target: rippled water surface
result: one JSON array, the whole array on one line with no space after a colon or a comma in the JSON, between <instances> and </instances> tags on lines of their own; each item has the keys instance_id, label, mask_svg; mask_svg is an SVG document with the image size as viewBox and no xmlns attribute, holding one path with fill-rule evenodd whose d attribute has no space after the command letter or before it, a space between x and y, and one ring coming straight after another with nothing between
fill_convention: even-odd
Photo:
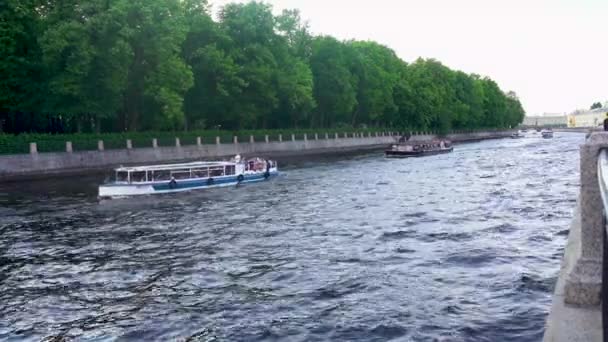
<instances>
[{"instance_id":1,"label":"rippled water surface","mask_svg":"<svg viewBox=\"0 0 608 342\"><path fill-rule=\"evenodd\" d=\"M454 153L417 159L387 160L380 153L316 158L305 161L283 161L283 175L272 181L236 188L98 202L94 195L103 175L0 185L0 340L38 340L51 336L82 340L138 340L247 341L265 340L320 341L540 341L578 189L578 146L585 140L582 134L557 133L552 141L535 138L488 141L456 146Z\"/></svg>"}]
</instances>

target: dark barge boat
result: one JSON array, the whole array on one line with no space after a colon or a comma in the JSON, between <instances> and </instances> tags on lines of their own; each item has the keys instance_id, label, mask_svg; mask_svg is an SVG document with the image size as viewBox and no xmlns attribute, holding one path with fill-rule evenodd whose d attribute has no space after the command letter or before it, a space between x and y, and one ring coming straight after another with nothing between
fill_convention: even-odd
<instances>
[{"instance_id":1,"label":"dark barge boat","mask_svg":"<svg viewBox=\"0 0 608 342\"><path fill-rule=\"evenodd\" d=\"M419 142L404 141L401 139L399 143L391 145L389 149L385 151L385 156L391 158L396 158L419 157L439 154L453 152L452 142L448 140L438 140Z\"/></svg>"}]
</instances>

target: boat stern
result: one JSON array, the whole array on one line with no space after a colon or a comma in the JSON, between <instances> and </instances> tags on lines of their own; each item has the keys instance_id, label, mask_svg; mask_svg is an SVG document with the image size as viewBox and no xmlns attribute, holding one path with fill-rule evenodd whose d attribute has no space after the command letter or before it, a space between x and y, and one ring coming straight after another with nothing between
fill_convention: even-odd
<instances>
[{"instance_id":1,"label":"boat stern","mask_svg":"<svg viewBox=\"0 0 608 342\"><path fill-rule=\"evenodd\" d=\"M154 188L150 185L144 185L122 184L104 184L99 186L98 191L98 198L113 198L118 197L149 194L155 192Z\"/></svg>"}]
</instances>

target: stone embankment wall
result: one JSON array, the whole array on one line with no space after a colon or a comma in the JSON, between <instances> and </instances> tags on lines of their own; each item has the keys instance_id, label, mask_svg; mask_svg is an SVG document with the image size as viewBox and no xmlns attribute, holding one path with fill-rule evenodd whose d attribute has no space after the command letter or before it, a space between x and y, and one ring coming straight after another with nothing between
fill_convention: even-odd
<instances>
[{"instance_id":1,"label":"stone embankment wall","mask_svg":"<svg viewBox=\"0 0 608 342\"><path fill-rule=\"evenodd\" d=\"M125 149L104 150L102 141L97 151L73 151L71 143L66 141L66 152L38 153L36 143L30 145L30 154L0 156L0 181L9 179L65 173L76 173L92 170L108 169L121 165L128 165L199 160L229 157L238 154L246 156L264 156L276 158L287 156L334 153L380 149L396 141L397 136L386 133L370 133L368 134L337 134L307 137L302 140L296 140L294 136L281 141L272 141L254 142L252 137L249 142L239 142L235 140L231 143L220 143L219 137L214 144L181 145L176 140L176 146L168 147L161 147L156 144L149 148L131 148L128 140ZM480 132L451 134L446 137L455 142L462 142L509 137L510 131L499 132ZM425 141L438 138L434 135L413 135L410 140Z\"/></svg>"},{"instance_id":2,"label":"stone embankment wall","mask_svg":"<svg viewBox=\"0 0 608 342\"><path fill-rule=\"evenodd\" d=\"M601 306L606 305L602 300L602 276L604 265L604 232L606 228L603 215L604 207L599 181L598 166L598 161L601 150L608 149L608 132L592 132L580 150L580 194L570 229L559 275L554 292L552 306L548 317L543 342L569 342L573 341L598 342L607 340L603 336L602 315Z\"/></svg>"}]
</instances>

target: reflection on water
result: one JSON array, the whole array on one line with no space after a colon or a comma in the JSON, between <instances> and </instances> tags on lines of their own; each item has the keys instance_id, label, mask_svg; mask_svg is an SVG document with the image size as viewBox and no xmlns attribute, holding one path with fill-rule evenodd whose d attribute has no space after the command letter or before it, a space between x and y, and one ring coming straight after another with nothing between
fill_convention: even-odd
<instances>
[{"instance_id":1,"label":"reflection on water","mask_svg":"<svg viewBox=\"0 0 608 342\"><path fill-rule=\"evenodd\" d=\"M243 187L98 202L94 196L102 175L0 185L0 340L37 340L50 336L93 340L130 339L147 340L188 339L192 341L313 340L383 341L393 338L405 340L540 341L578 189L578 145L583 142L583 134L556 133L555 139L498 140L456 146L454 153L418 159L386 160L379 153L289 161L282 176L272 181Z\"/></svg>"}]
</instances>

